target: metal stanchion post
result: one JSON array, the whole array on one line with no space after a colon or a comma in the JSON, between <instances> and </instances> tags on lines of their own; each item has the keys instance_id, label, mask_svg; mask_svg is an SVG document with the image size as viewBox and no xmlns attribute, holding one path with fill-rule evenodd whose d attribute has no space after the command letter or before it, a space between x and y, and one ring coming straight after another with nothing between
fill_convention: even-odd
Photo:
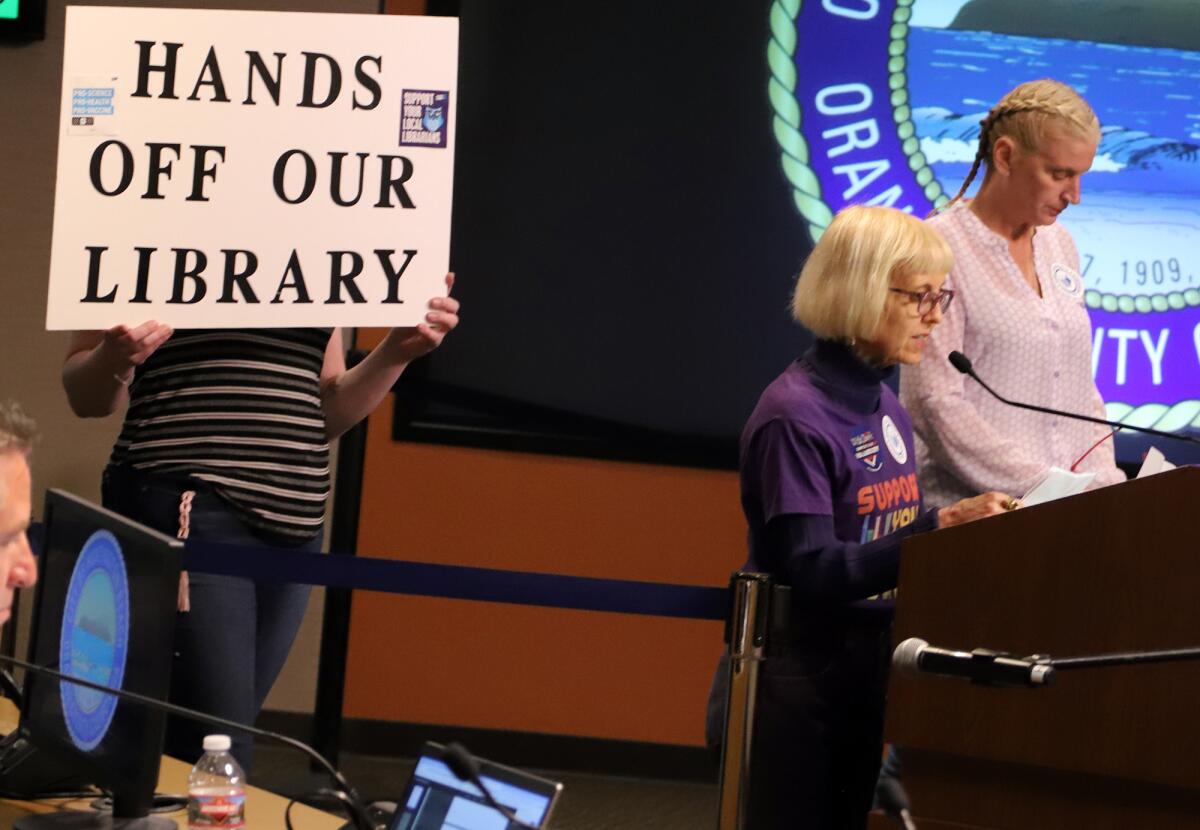
<instances>
[{"instance_id":1,"label":"metal stanchion post","mask_svg":"<svg viewBox=\"0 0 1200 830\"><path fill-rule=\"evenodd\" d=\"M728 646L728 695L720 774L720 794L718 830L744 830L746 826L746 803L750 773L750 759L758 672L765 653L771 582L770 577L764 574L737 572L731 577L732 608L726 631Z\"/></svg>"},{"instance_id":2,"label":"metal stanchion post","mask_svg":"<svg viewBox=\"0 0 1200 830\"><path fill-rule=\"evenodd\" d=\"M352 590L329 587L326 591L318 665L316 695L311 740L312 745L324 756L336 765L339 757L342 731L342 716L350 623ZM356 552L368 423L361 421L345 433L340 440L330 535L330 549L334 555L353 556ZM353 348L347 355L347 365L353 368L365 358L367 353ZM314 760L310 765L313 770L320 770Z\"/></svg>"}]
</instances>

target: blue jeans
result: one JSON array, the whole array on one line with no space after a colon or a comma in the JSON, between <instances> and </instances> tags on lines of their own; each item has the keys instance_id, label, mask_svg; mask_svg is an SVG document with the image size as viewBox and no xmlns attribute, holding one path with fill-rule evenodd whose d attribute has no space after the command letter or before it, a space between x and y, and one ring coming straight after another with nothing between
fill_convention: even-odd
<instances>
[{"instance_id":1,"label":"blue jeans","mask_svg":"<svg viewBox=\"0 0 1200 830\"><path fill-rule=\"evenodd\" d=\"M176 614L174 659L169 699L173 703L244 724L253 724L287 657L307 607L310 586L191 572L189 576L190 611ZM271 544L252 532L229 505L200 480L148 475L123 466L105 470L103 486L103 506L174 537L180 526L180 504L184 491L195 490L188 523L190 540L264 546ZM173 717L168 719L164 752L192 764L202 754L203 737L218 728ZM248 735L232 733L232 753L248 773L252 760L252 743ZM319 551L322 541L320 535L296 550Z\"/></svg>"}]
</instances>

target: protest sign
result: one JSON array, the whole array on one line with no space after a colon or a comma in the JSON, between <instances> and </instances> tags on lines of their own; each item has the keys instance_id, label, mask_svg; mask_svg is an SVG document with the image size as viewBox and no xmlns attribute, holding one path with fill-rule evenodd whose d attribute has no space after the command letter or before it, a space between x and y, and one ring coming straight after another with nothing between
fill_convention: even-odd
<instances>
[{"instance_id":1,"label":"protest sign","mask_svg":"<svg viewBox=\"0 0 1200 830\"><path fill-rule=\"evenodd\" d=\"M453 18L70 6L67 12L56 193L47 321L48 329L97 329L155 319L178 328L413 325L423 319L429 298L442 294L448 266L456 101L457 21Z\"/></svg>"}]
</instances>

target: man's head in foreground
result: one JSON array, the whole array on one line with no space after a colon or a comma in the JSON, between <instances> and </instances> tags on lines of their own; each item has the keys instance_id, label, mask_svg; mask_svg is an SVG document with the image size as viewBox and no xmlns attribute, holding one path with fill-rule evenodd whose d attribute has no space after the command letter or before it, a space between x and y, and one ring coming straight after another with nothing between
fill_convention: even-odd
<instances>
[{"instance_id":1,"label":"man's head in foreground","mask_svg":"<svg viewBox=\"0 0 1200 830\"><path fill-rule=\"evenodd\" d=\"M0 626L11 617L13 593L16 588L32 586L36 582L37 568L26 534L32 514L31 476L28 460L35 432L34 424L15 403L0 403Z\"/></svg>"}]
</instances>

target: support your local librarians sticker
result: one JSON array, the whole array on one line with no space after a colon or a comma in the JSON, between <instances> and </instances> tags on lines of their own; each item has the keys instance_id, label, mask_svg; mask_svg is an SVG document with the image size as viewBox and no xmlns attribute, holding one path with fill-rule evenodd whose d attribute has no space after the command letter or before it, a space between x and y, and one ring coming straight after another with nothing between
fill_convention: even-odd
<instances>
[{"instance_id":1,"label":"support your local librarians sticker","mask_svg":"<svg viewBox=\"0 0 1200 830\"><path fill-rule=\"evenodd\" d=\"M399 144L407 146L445 147L447 124L449 116L449 93L444 91L416 90L404 89L402 93L402 121Z\"/></svg>"},{"instance_id":2,"label":"support your local librarians sticker","mask_svg":"<svg viewBox=\"0 0 1200 830\"><path fill-rule=\"evenodd\" d=\"M1075 14L1068 23L1077 40L1046 36L1035 27L1042 24L1014 14L1005 0L774 0L769 11L768 92L783 173L792 189L794 207L815 240L839 209L851 204L887 205L922 217L956 193L975 156L980 122L994 103L1020 82L1047 77L1064 79L1084 91L1104 128L1092 169L1083 180L1083 201L1062 216L1080 251L1079 286L1093 323L1092 368L1110 418L1166 430L1200 429L1200 215L1193 208L1200 189L1200 128L1194 115L1194 68L1200 56L1200 36L1172 30L1167 19L1147 42L1106 42L1130 36L1099 29L1105 21Z\"/></svg>"}]
</instances>

